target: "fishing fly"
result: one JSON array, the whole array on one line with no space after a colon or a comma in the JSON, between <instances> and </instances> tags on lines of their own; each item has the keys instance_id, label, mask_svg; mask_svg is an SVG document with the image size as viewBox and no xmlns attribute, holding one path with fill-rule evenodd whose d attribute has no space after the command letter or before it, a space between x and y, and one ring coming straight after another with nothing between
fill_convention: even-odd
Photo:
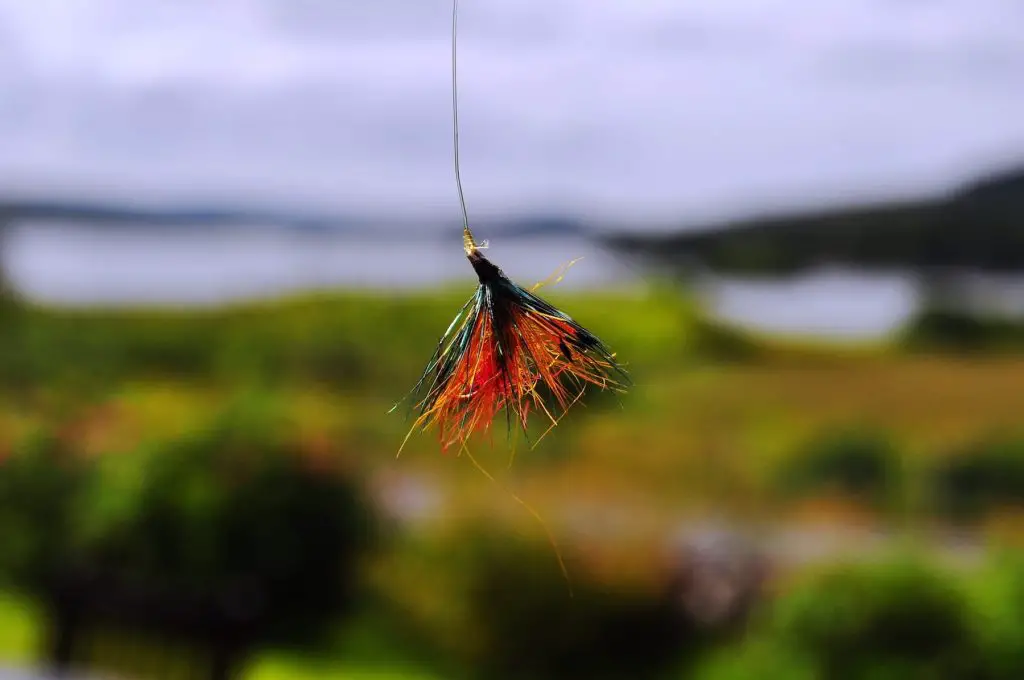
<instances>
[{"instance_id":1,"label":"fishing fly","mask_svg":"<svg viewBox=\"0 0 1024 680\"><path fill-rule=\"evenodd\" d=\"M549 423L547 434L589 389L623 391L630 383L629 375L606 344L564 312L535 294L541 283L528 290L516 284L482 253L488 244L477 241L471 229L460 173L459 150L457 43L458 28L458 0L452 2L452 107L455 178L462 212L464 252L478 279L478 288L449 325L411 394L419 396L414 408L419 413L409 433L436 429L443 451L455 446L464 450L469 439L477 432L485 431L503 410L511 432L514 425L526 433L531 415L537 414Z\"/></svg>"}]
</instances>

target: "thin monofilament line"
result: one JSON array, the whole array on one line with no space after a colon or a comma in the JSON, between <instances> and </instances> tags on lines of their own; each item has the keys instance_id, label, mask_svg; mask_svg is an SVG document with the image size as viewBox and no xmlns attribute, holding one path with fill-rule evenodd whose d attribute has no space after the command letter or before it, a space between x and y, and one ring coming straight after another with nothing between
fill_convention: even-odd
<instances>
[{"instance_id":1,"label":"thin monofilament line","mask_svg":"<svg viewBox=\"0 0 1024 680\"><path fill-rule=\"evenodd\" d=\"M454 163L456 183L463 217L463 225L465 234L472 240L472 236L469 230L468 212L461 180L459 146L458 99L457 47L458 0L453 0L452 7L452 95Z\"/></svg>"}]
</instances>

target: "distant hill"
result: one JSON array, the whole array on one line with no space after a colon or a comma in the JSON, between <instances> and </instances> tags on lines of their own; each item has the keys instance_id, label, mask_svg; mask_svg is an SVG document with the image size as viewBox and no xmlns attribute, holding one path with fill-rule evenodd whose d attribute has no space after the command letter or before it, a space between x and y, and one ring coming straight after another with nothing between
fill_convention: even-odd
<instances>
[{"instance_id":1,"label":"distant hill","mask_svg":"<svg viewBox=\"0 0 1024 680\"><path fill-rule=\"evenodd\" d=\"M347 219L300 215L295 213L252 210L237 208L186 208L138 207L121 204L98 202L0 200L0 222L11 222L19 220L59 220L68 222L115 227L125 225L173 226L177 227L249 225L256 223L303 226L320 226L327 224L339 229L349 223Z\"/></svg>"},{"instance_id":2,"label":"distant hill","mask_svg":"<svg viewBox=\"0 0 1024 680\"><path fill-rule=\"evenodd\" d=\"M455 218L444 223L425 224L422 219L410 224L408 219L391 220L379 217L371 218L348 215L302 214L292 211L276 211L241 208L190 207L186 208L140 207L116 203L69 201L34 201L4 200L0 197L0 227L17 221L56 220L69 223L109 228L128 227L206 228L263 225L293 229L308 232L343 231L369 237L393 238L396 233L413 232L460 240L461 222ZM586 233L585 225L581 221L556 215L538 215L512 218L486 218L473 223L481 232L506 238L525 238L539 236L577 235Z\"/></svg>"},{"instance_id":3,"label":"distant hill","mask_svg":"<svg viewBox=\"0 0 1024 680\"><path fill-rule=\"evenodd\" d=\"M904 268L933 269L951 267L998 271L1024 270L1024 167L989 176L932 200L873 205L728 223L666 234L650 235L627 233L607 235L601 239L612 249L682 271L695 267L722 272L767 275L790 274L821 264L845 264L870 269Z\"/></svg>"}]
</instances>

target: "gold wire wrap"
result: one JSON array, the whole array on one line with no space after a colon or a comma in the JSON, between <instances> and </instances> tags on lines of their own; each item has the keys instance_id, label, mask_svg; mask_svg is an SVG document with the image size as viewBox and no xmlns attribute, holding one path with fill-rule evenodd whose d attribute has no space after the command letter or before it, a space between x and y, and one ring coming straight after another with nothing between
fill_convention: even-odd
<instances>
[{"instance_id":1,"label":"gold wire wrap","mask_svg":"<svg viewBox=\"0 0 1024 680\"><path fill-rule=\"evenodd\" d=\"M463 234L463 240L464 250L467 256L472 256L482 250L486 250L489 246L489 242L485 240L480 242L476 241L468 225L464 225Z\"/></svg>"}]
</instances>

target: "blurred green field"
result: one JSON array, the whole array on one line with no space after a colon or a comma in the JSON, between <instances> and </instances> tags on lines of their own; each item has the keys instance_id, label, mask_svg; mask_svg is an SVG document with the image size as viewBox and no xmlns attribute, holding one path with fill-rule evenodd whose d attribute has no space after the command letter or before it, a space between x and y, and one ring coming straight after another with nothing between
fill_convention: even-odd
<instances>
[{"instance_id":1,"label":"blurred green field","mask_svg":"<svg viewBox=\"0 0 1024 680\"><path fill-rule=\"evenodd\" d=\"M67 311L8 304L0 309L0 455L15 462L28 441L43 433L84 461L102 461L98 496L91 532L117 531L134 513L132 461L158 461L217 414L242 404L256 409L247 447L276 441L310 467L352 472L403 527L362 569L362 590L372 594L349 622L345 640L321 643L318 652L285 649L260 653L247 678L431 678L452 669L446 660L504 653L496 642L478 641L468 585L481 564L474 532L525 537L541 546L528 563L554 581L537 589L539 599L564 588L544 527L512 497L515 493L541 516L568 560L571 576L595 588L651 588L664 577L666 542L685 522L713 515L749 525L874 526L901 532L946 525L969 529L987 547L1010 548L1019 544L1024 489L1024 390L1024 353L950 351L907 332L878 343L841 345L762 337L722 325L705 316L693 300L668 286L649 289L579 294L551 292L550 297L612 345L633 375L636 386L619 400L598 394L589 399L533 450L519 437L513 461L502 426L473 446L473 456L500 480L496 487L464 458L441 454L431 435L414 435L400 458L395 457L411 421L389 410L415 382L439 335L464 300L464 291L438 291L404 297L363 294L316 295L208 311ZM0 599L0 661L22 663L34 658L40 626L31 606ZM202 467L182 476L202 486ZM725 669L707 677L740 677ZM183 501L181 513L208 512L193 508Z\"/></svg>"},{"instance_id":2,"label":"blurred green field","mask_svg":"<svg viewBox=\"0 0 1024 680\"><path fill-rule=\"evenodd\" d=\"M620 402L597 395L533 450L520 439L512 472L518 485L543 508L575 494L600 493L603 498L635 504L637 490L652 509L675 510L703 500L730 501L716 484L724 483L753 504L767 492L773 470L805 440L830 429L859 428L889 432L905 457L941 456L992 432L1012 432L1024 407L1024 356L910 352L898 343L842 346L759 338L708 321L691 300L671 290L551 295L583 323L596 330L621 354L637 384ZM1 344L0 448L40 425L74 432L78 449L95 454L134 450L144 438L169 436L239 395L258 393L277 403L307 445L384 471L430 473L470 495L482 481L469 465L452 465L429 435L414 435L400 461L392 460L409 424L402 411L387 413L415 381L438 336L463 298L456 293L438 293L400 298L366 295L315 296L208 312L72 312L32 309L10 312ZM477 444L476 455L497 471L507 467L509 445L499 423L494 436Z\"/></svg>"}]
</instances>

